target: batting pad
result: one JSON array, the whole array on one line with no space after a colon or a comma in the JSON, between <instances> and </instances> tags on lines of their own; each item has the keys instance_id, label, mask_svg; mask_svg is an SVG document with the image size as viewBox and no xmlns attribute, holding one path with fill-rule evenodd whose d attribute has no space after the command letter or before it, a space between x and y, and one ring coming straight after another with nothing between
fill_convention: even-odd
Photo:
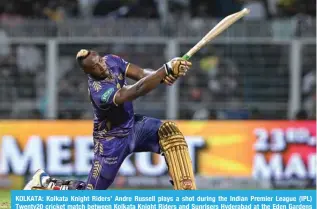
<instances>
[{"instance_id":1,"label":"batting pad","mask_svg":"<svg viewBox=\"0 0 317 209\"><path fill-rule=\"evenodd\" d=\"M161 149L165 157L169 170L170 175L174 183L174 190L196 190L196 187L192 164L189 153L187 144L183 135L178 128L175 123L171 122L164 122L158 131L159 137L159 141Z\"/></svg>"}]
</instances>

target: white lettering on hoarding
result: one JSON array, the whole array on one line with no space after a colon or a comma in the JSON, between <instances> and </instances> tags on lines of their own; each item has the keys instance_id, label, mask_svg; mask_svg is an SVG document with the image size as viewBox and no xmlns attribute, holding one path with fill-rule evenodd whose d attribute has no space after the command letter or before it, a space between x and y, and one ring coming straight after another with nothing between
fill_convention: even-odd
<instances>
[{"instance_id":1,"label":"white lettering on hoarding","mask_svg":"<svg viewBox=\"0 0 317 209\"><path fill-rule=\"evenodd\" d=\"M14 174L20 175L24 175L29 166L29 172L34 172L38 169L44 167L44 157L43 155L44 151L43 146L43 142L39 136L31 136L27 142L27 143L23 150L20 150L16 139L12 136L3 136L0 150L0 174L6 174L10 172L10 168Z\"/></svg>"},{"instance_id":2,"label":"white lettering on hoarding","mask_svg":"<svg viewBox=\"0 0 317 209\"><path fill-rule=\"evenodd\" d=\"M49 136L47 140L47 145L46 149L47 157L47 172L51 174L52 175L66 175L70 173L72 173L72 168L73 168L70 162L71 158L70 145L71 147L72 142L71 138L67 136Z\"/></svg>"},{"instance_id":3,"label":"white lettering on hoarding","mask_svg":"<svg viewBox=\"0 0 317 209\"><path fill-rule=\"evenodd\" d=\"M295 153L291 155L287 163L283 163L283 155L278 153L272 155L269 160L266 160L264 154L257 153L254 158L253 163L253 177L257 179L269 179L272 177L277 180L284 178L286 179L290 178L295 177L302 179L309 177L314 179L316 175L316 167L315 169L316 163L316 154L313 154L308 157L308 166L306 167L302 157L299 154Z\"/></svg>"},{"instance_id":4,"label":"white lettering on hoarding","mask_svg":"<svg viewBox=\"0 0 317 209\"><path fill-rule=\"evenodd\" d=\"M295 176L302 179L306 178L306 172L307 174L304 163L300 155L296 153L294 153L290 158L285 169L285 172L284 177L288 179L293 177L294 176Z\"/></svg>"},{"instance_id":5,"label":"white lettering on hoarding","mask_svg":"<svg viewBox=\"0 0 317 209\"><path fill-rule=\"evenodd\" d=\"M301 179L310 178L314 179L316 175L316 153L313 153L307 156L307 163L305 163L306 157L294 151L288 155L287 160L283 159L284 153L288 146L293 146L297 144L304 145L308 148L316 145L316 137L310 135L309 129L300 127L301 128L288 128L285 130L278 128L268 130L264 128L258 128L254 130L254 132L256 139L255 143L253 147L256 153L253 159L253 169L252 173L255 179L268 179L273 178L277 180L284 179L297 178Z\"/></svg>"},{"instance_id":6,"label":"white lettering on hoarding","mask_svg":"<svg viewBox=\"0 0 317 209\"><path fill-rule=\"evenodd\" d=\"M143 152L145 153L140 153L135 156L136 160L136 166L141 173L147 176L153 176L164 175L167 169L165 161L163 156L160 156L159 162L157 164L153 164L152 161L151 153L149 153Z\"/></svg>"},{"instance_id":7,"label":"white lettering on hoarding","mask_svg":"<svg viewBox=\"0 0 317 209\"><path fill-rule=\"evenodd\" d=\"M308 174L309 178L313 179L316 178L316 165L317 167L316 158L316 153L314 154L312 154L308 156Z\"/></svg>"},{"instance_id":8,"label":"white lettering on hoarding","mask_svg":"<svg viewBox=\"0 0 317 209\"><path fill-rule=\"evenodd\" d=\"M133 155L129 155L124 161L121 166L119 172L121 175L126 176L131 176L136 175L137 171L131 160L131 156Z\"/></svg>"},{"instance_id":9,"label":"white lettering on hoarding","mask_svg":"<svg viewBox=\"0 0 317 209\"><path fill-rule=\"evenodd\" d=\"M93 150L92 152L93 145L92 140L93 142L93 137L89 136L76 136L74 140L74 147L75 151L74 156L74 172L78 175L85 175L90 171L91 167L91 163L93 159Z\"/></svg>"},{"instance_id":10,"label":"white lettering on hoarding","mask_svg":"<svg viewBox=\"0 0 317 209\"><path fill-rule=\"evenodd\" d=\"M287 145L285 140L284 137L284 132L283 130L278 128L279 129L273 129L271 132L271 151L276 152L280 152L285 150Z\"/></svg>"},{"instance_id":11,"label":"white lettering on hoarding","mask_svg":"<svg viewBox=\"0 0 317 209\"><path fill-rule=\"evenodd\" d=\"M167 168L164 157L160 155L160 160L158 164L153 164L152 161L152 153L148 153L144 152L146 153L139 153L135 156L136 160L136 162L135 160L137 170L144 175L149 176L159 176L164 174L167 172ZM193 168L195 173L197 165L196 157L198 150L204 146L205 146L205 142L203 138L199 136L187 136L186 139L190 156L193 163ZM132 163L123 164L120 170L123 173L128 173L128 170L132 170L133 169L128 169L124 166L128 165L132 165Z\"/></svg>"},{"instance_id":12,"label":"white lettering on hoarding","mask_svg":"<svg viewBox=\"0 0 317 209\"><path fill-rule=\"evenodd\" d=\"M267 131L263 128L259 128L254 130L254 133L256 137L256 142L254 144L253 149L257 151L268 151L269 149L269 136Z\"/></svg>"},{"instance_id":13,"label":"white lettering on hoarding","mask_svg":"<svg viewBox=\"0 0 317 209\"><path fill-rule=\"evenodd\" d=\"M0 161L0 174L6 174L11 173L21 175L23 175L29 172L33 173L40 168L46 169L51 175L87 175L91 168L91 162L93 158L93 146L92 137L86 136L76 136L73 141L69 136L49 136L46 141L37 136L33 136L28 139L24 149L20 149L18 145L18 140L11 136L3 136L1 140ZM135 175L138 171L141 175L152 176L159 176L167 172L167 168L164 159L161 155L160 160L156 165L152 163L152 153L137 153L135 156L134 161L131 160L131 156L127 157L120 169L120 174L126 176ZM197 166L197 151L204 146L205 142L203 138L198 136L199 137L185 137L188 143L188 147L193 164L194 170Z\"/></svg>"},{"instance_id":14,"label":"white lettering on hoarding","mask_svg":"<svg viewBox=\"0 0 317 209\"><path fill-rule=\"evenodd\" d=\"M253 161L253 177L257 179L270 179L272 175L273 176L277 179L281 179L283 174L282 167L283 164L282 159L282 155L280 154L273 154L271 157L269 162L267 162L264 155L262 154L257 154L259 153L255 154Z\"/></svg>"}]
</instances>

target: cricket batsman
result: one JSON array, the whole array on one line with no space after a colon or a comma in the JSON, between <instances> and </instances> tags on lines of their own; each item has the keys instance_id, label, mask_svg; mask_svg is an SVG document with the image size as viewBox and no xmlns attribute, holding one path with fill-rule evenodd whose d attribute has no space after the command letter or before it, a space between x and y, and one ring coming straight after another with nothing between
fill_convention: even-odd
<instances>
[{"instance_id":1,"label":"cricket batsman","mask_svg":"<svg viewBox=\"0 0 317 209\"><path fill-rule=\"evenodd\" d=\"M167 164L168 169L172 184L175 190L196 190L196 185L192 165L186 141L183 135L175 123L171 122L164 122L158 119L153 118L141 115L134 114L132 101L140 97L145 95L163 83L171 85L180 77L186 75L192 64L181 58L174 58L155 71L141 68L134 64L128 62L117 56L109 54L101 57L97 52L90 50L82 49L77 54L76 59L81 69L87 74L88 80L88 91L94 115L93 137L94 143L94 157L91 170L89 174L87 182L72 180L62 180L51 177L44 170L39 169L25 187L24 190L30 190L34 189L45 190L106 190L113 182L117 174L122 163L129 154L139 152L151 152L163 155ZM127 85L126 78L130 78L138 82L132 85Z\"/></svg>"}]
</instances>

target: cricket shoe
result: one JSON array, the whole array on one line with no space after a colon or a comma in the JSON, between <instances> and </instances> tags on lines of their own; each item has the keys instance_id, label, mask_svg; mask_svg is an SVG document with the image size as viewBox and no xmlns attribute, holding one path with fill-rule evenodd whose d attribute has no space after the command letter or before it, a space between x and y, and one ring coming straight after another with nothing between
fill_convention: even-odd
<instances>
[{"instance_id":1,"label":"cricket shoe","mask_svg":"<svg viewBox=\"0 0 317 209\"><path fill-rule=\"evenodd\" d=\"M46 181L47 182L50 178L49 176L44 170L40 169L36 171L32 178L26 185L23 190L48 190Z\"/></svg>"}]
</instances>

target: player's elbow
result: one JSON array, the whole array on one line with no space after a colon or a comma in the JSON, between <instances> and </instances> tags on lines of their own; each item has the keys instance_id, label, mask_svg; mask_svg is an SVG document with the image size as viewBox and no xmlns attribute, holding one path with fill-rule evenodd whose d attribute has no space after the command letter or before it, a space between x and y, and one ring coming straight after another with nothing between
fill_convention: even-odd
<instances>
[{"instance_id":1,"label":"player's elbow","mask_svg":"<svg viewBox=\"0 0 317 209\"><path fill-rule=\"evenodd\" d=\"M116 105L120 105L123 104L123 103L128 101L128 100L125 93L121 91L123 90L121 88L116 94L114 98L114 102Z\"/></svg>"}]
</instances>

